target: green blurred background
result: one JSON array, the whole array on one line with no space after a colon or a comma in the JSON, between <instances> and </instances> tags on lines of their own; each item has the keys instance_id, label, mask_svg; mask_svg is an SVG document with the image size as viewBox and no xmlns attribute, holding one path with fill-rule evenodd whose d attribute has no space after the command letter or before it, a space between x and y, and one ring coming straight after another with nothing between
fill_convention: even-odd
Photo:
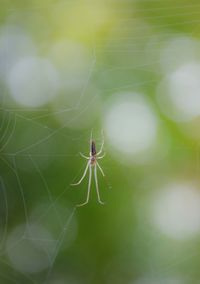
<instances>
[{"instance_id":1,"label":"green blurred background","mask_svg":"<svg viewBox=\"0 0 200 284\"><path fill-rule=\"evenodd\" d=\"M200 1L124 0L53 0L0 0L0 143L1 147L0 162L0 283L89 284L200 284L200 162L199 158L200 122ZM78 187L69 186L81 178L87 162L78 153L88 154L91 130L99 150L104 135L106 156L99 162L106 176L98 175L100 195L106 205L98 205L94 179L92 183L90 201L85 207L75 208L78 203L85 201L87 192L88 175Z\"/></svg>"}]
</instances>

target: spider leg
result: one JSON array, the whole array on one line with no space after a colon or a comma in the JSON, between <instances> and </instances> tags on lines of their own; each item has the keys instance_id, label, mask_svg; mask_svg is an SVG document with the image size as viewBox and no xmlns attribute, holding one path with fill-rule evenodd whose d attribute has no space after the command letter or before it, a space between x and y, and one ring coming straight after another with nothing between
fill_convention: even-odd
<instances>
[{"instance_id":1,"label":"spider leg","mask_svg":"<svg viewBox=\"0 0 200 284\"><path fill-rule=\"evenodd\" d=\"M93 130L92 128L90 135L90 145L92 143L93 137Z\"/></svg>"},{"instance_id":2,"label":"spider leg","mask_svg":"<svg viewBox=\"0 0 200 284\"><path fill-rule=\"evenodd\" d=\"M77 183L73 184L70 185L74 186L79 185L82 181L86 175L90 162L89 160L86 166L85 170L82 177L81 178Z\"/></svg>"},{"instance_id":3,"label":"spider leg","mask_svg":"<svg viewBox=\"0 0 200 284\"><path fill-rule=\"evenodd\" d=\"M97 155L101 154L102 151L104 146L104 139L103 130L102 132L102 142L99 152L98 151Z\"/></svg>"},{"instance_id":4,"label":"spider leg","mask_svg":"<svg viewBox=\"0 0 200 284\"><path fill-rule=\"evenodd\" d=\"M90 157L85 156L83 153L79 152L79 153L82 157L86 159L90 159Z\"/></svg>"},{"instance_id":5,"label":"spider leg","mask_svg":"<svg viewBox=\"0 0 200 284\"><path fill-rule=\"evenodd\" d=\"M88 187L87 198L85 202L77 205L75 206L80 207L86 205L88 203L90 194L91 184L92 173L91 168L91 164L89 167L89 178Z\"/></svg>"},{"instance_id":6,"label":"spider leg","mask_svg":"<svg viewBox=\"0 0 200 284\"><path fill-rule=\"evenodd\" d=\"M97 156L97 159L101 159L105 157L106 155L105 151L104 154L101 156Z\"/></svg>"},{"instance_id":7,"label":"spider leg","mask_svg":"<svg viewBox=\"0 0 200 284\"><path fill-rule=\"evenodd\" d=\"M97 166L104 177L105 177L105 175L102 168L101 167L97 161L96 162Z\"/></svg>"},{"instance_id":8,"label":"spider leg","mask_svg":"<svg viewBox=\"0 0 200 284\"><path fill-rule=\"evenodd\" d=\"M94 169L94 173L96 188L98 200L99 203L103 205L105 203L103 202L102 202L100 198L98 185L97 172L97 167L95 163Z\"/></svg>"}]
</instances>

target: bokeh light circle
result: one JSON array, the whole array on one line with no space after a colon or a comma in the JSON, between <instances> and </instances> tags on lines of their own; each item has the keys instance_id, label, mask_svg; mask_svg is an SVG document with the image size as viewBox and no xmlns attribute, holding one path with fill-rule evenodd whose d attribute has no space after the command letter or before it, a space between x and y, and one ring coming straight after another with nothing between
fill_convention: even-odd
<instances>
[{"instance_id":1,"label":"bokeh light circle","mask_svg":"<svg viewBox=\"0 0 200 284\"><path fill-rule=\"evenodd\" d=\"M4 79L8 76L10 71L15 63L22 58L26 56L33 56L37 53L37 49L30 35L26 32L20 27L12 25L5 25L1 27L0 32L0 76L3 80Z\"/></svg>"},{"instance_id":2,"label":"bokeh light circle","mask_svg":"<svg viewBox=\"0 0 200 284\"><path fill-rule=\"evenodd\" d=\"M177 37L173 37L164 42L163 47L160 52L160 62L163 73L168 74L169 74L179 68L179 67L192 61L198 61L200 58L199 47L200 49L200 41L188 36L178 35L175 36Z\"/></svg>"},{"instance_id":3,"label":"bokeh light circle","mask_svg":"<svg viewBox=\"0 0 200 284\"><path fill-rule=\"evenodd\" d=\"M36 57L25 57L17 62L13 67L9 75L8 81L8 85L10 90L11 95L16 102L24 106L29 107L38 107L43 105L47 103L57 94L59 87L59 77L58 73L52 63L48 59Z\"/></svg>"},{"instance_id":4,"label":"bokeh light circle","mask_svg":"<svg viewBox=\"0 0 200 284\"><path fill-rule=\"evenodd\" d=\"M59 70L61 80L62 88L65 92L75 90L79 90L83 88L84 84L87 80L89 71L91 67L92 63L92 53L87 47L80 43L63 39L64 40L57 41L52 47L49 52L49 56L54 64Z\"/></svg>"},{"instance_id":5,"label":"bokeh light circle","mask_svg":"<svg viewBox=\"0 0 200 284\"><path fill-rule=\"evenodd\" d=\"M105 119L104 121L106 133L110 143L115 149L127 155L133 155L142 152L152 147L151 146L155 143L157 134L157 130L158 126L157 119L153 111L148 103L143 96L136 93L127 93L123 94L119 94L112 97L110 106L107 110L105 114Z\"/></svg>"},{"instance_id":6,"label":"bokeh light circle","mask_svg":"<svg viewBox=\"0 0 200 284\"><path fill-rule=\"evenodd\" d=\"M37 273L43 270L49 266L50 262L49 258L52 253L56 243L55 242L51 234L47 229L40 225L33 224L29 224L28 232L25 231L25 225L20 225L15 228L10 234L7 239L6 248L7 257L10 261L13 267L17 270L23 273Z\"/></svg>"},{"instance_id":7,"label":"bokeh light circle","mask_svg":"<svg viewBox=\"0 0 200 284\"><path fill-rule=\"evenodd\" d=\"M153 220L158 229L166 235L174 239L185 239L190 238L200 233L200 192L195 185L189 183L179 182L181 183L176 183L168 184L157 194L153 203Z\"/></svg>"},{"instance_id":8,"label":"bokeh light circle","mask_svg":"<svg viewBox=\"0 0 200 284\"><path fill-rule=\"evenodd\" d=\"M190 62L179 67L173 72L164 78L162 82L158 85L158 101L162 110L167 116L176 121L189 121L196 117L200 116L200 64L195 62Z\"/></svg>"}]
</instances>

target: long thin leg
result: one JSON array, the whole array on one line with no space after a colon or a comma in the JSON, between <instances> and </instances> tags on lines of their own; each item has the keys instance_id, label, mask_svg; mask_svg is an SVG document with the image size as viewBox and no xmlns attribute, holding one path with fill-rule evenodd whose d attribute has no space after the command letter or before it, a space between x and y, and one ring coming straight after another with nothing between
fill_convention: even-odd
<instances>
[{"instance_id":1,"label":"long thin leg","mask_svg":"<svg viewBox=\"0 0 200 284\"><path fill-rule=\"evenodd\" d=\"M93 130L91 130L90 139L90 146L93 139Z\"/></svg>"},{"instance_id":2,"label":"long thin leg","mask_svg":"<svg viewBox=\"0 0 200 284\"><path fill-rule=\"evenodd\" d=\"M77 205L75 206L80 207L86 205L88 203L90 194L91 184L92 173L91 168L91 164L89 167L89 179L88 186L87 197L85 202Z\"/></svg>"},{"instance_id":3,"label":"long thin leg","mask_svg":"<svg viewBox=\"0 0 200 284\"><path fill-rule=\"evenodd\" d=\"M82 177L81 178L77 183L73 184L70 185L74 186L79 185L82 181L86 175L90 162L89 160L88 162Z\"/></svg>"},{"instance_id":4,"label":"long thin leg","mask_svg":"<svg viewBox=\"0 0 200 284\"><path fill-rule=\"evenodd\" d=\"M97 155L101 154L102 151L104 146L104 139L103 130L102 132L102 142L99 152L98 151Z\"/></svg>"},{"instance_id":5,"label":"long thin leg","mask_svg":"<svg viewBox=\"0 0 200 284\"><path fill-rule=\"evenodd\" d=\"M102 168L101 167L97 161L96 162L96 163L100 171L105 178L105 175Z\"/></svg>"},{"instance_id":6,"label":"long thin leg","mask_svg":"<svg viewBox=\"0 0 200 284\"><path fill-rule=\"evenodd\" d=\"M101 159L105 157L106 155L105 151L104 154L101 156L97 156L97 159Z\"/></svg>"},{"instance_id":7,"label":"long thin leg","mask_svg":"<svg viewBox=\"0 0 200 284\"><path fill-rule=\"evenodd\" d=\"M84 158L89 160L91 158L86 156L82 153L80 152L79 152L80 155Z\"/></svg>"},{"instance_id":8,"label":"long thin leg","mask_svg":"<svg viewBox=\"0 0 200 284\"><path fill-rule=\"evenodd\" d=\"M99 203L103 205L105 203L103 202L102 202L100 198L98 185L97 172L97 167L95 164L94 169L94 173L96 188L98 200Z\"/></svg>"}]
</instances>

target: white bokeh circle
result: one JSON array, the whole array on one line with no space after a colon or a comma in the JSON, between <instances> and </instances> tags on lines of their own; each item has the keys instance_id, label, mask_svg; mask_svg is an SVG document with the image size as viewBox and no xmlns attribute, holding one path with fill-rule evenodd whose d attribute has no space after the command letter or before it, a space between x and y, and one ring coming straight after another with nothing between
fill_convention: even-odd
<instances>
[{"instance_id":1,"label":"white bokeh circle","mask_svg":"<svg viewBox=\"0 0 200 284\"><path fill-rule=\"evenodd\" d=\"M33 57L26 57L19 60L13 67L10 72L8 79L8 85L12 98L19 104L26 107L38 107L48 103L51 99L55 97L58 91L59 87L59 76L57 71L53 65L49 60L45 58Z\"/></svg>"},{"instance_id":2,"label":"white bokeh circle","mask_svg":"<svg viewBox=\"0 0 200 284\"><path fill-rule=\"evenodd\" d=\"M193 184L181 182L179 183L177 182L164 186L159 193L157 193L153 202L153 221L156 226L161 232L170 237L174 239L187 239L192 237L200 233L200 192L197 187Z\"/></svg>"},{"instance_id":3,"label":"white bokeh circle","mask_svg":"<svg viewBox=\"0 0 200 284\"><path fill-rule=\"evenodd\" d=\"M145 98L141 95L136 93L124 93L114 95L111 99L110 105L107 109L105 113L104 126L105 131L111 145L117 150L127 155L132 155L140 153L152 147L156 141L157 131L158 126L157 119L152 109Z\"/></svg>"},{"instance_id":4,"label":"white bokeh circle","mask_svg":"<svg viewBox=\"0 0 200 284\"><path fill-rule=\"evenodd\" d=\"M29 224L29 228L27 237L25 234L25 225L20 225L15 228L9 235L7 239L6 248L6 252L7 256L10 261L11 265L17 270L23 273L37 273L47 268L50 264L49 258L52 254L56 244L51 234L47 229L40 225L33 224Z\"/></svg>"}]
</instances>

